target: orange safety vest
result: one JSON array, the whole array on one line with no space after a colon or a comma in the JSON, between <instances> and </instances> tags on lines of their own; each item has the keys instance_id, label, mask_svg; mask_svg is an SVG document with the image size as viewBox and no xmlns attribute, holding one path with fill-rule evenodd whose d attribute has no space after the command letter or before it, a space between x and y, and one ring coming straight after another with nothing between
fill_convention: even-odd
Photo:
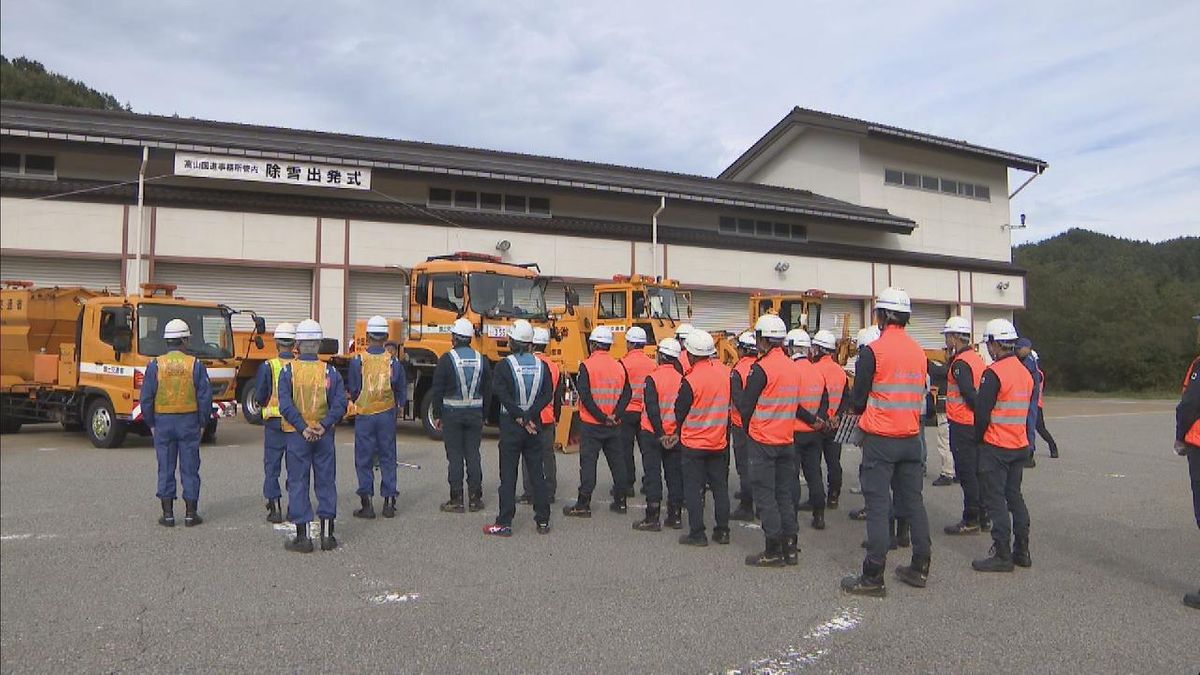
<instances>
[{"instance_id":1,"label":"orange safety vest","mask_svg":"<svg viewBox=\"0 0 1200 675\"><path fill-rule=\"evenodd\" d=\"M1200 447L1200 419L1198 419L1187 432L1184 439L1185 443L1192 446ZM1182 389L1186 390L1188 383L1200 367L1200 357L1197 357L1192 363L1184 379Z\"/></svg>"},{"instance_id":2,"label":"orange safety vest","mask_svg":"<svg viewBox=\"0 0 1200 675\"><path fill-rule=\"evenodd\" d=\"M1037 402L1039 410L1043 409L1044 392L1045 376L1043 371L1040 367L1040 360L1036 367L1039 375L1038 392L1038 402Z\"/></svg>"},{"instance_id":3,"label":"orange safety vest","mask_svg":"<svg viewBox=\"0 0 1200 675\"><path fill-rule=\"evenodd\" d=\"M813 415L819 415L821 400L826 387L823 375L816 365L806 358L801 358L792 362L795 369L799 375L799 396L798 405ZM794 433L806 433L816 431L811 425L797 417L797 411L793 409Z\"/></svg>"},{"instance_id":4,"label":"orange safety vest","mask_svg":"<svg viewBox=\"0 0 1200 675\"><path fill-rule=\"evenodd\" d=\"M674 412L675 404L683 378L682 374L671 364L661 364L648 375L648 379L653 380L657 396L662 425L664 433L668 435L674 434L678 428ZM654 429L647 415L642 415L640 429L654 434Z\"/></svg>"},{"instance_id":5,"label":"orange safety vest","mask_svg":"<svg viewBox=\"0 0 1200 675\"><path fill-rule=\"evenodd\" d=\"M766 377L766 382L749 422L747 433L754 441L766 445L778 446L792 444L796 410L800 400L801 382L800 373L783 349L776 347L757 361L757 365L762 369Z\"/></svg>"},{"instance_id":6,"label":"orange safety vest","mask_svg":"<svg viewBox=\"0 0 1200 675\"><path fill-rule=\"evenodd\" d=\"M1014 356L995 361L988 367L1001 381L995 405L991 414L991 421L984 434L984 442L1001 449L1022 450L1028 447L1027 422L1033 389L1033 379L1018 357Z\"/></svg>"},{"instance_id":7,"label":"orange safety vest","mask_svg":"<svg viewBox=\"0 0 1200 675\"><path fill-rule=\"evenodd\" d=\"M879 339L869 345L875 357L875 371L865 410L859 421L859 426L865 433L894 438L910 438L920 433L920 419L926 393L927 360L923 350L900 326L887 326Z\"/></svg>"},{"instance_id":8,"label":"orange safety vest","mask_svg":"<svg viewBox=\"0 0 1200 675\"><path fill-rule=\"evenodd\" d=\"M758 358L749 356L742 356L733 369L733 377L737 377L740 383L742 392L745 389L751 368L755 364ZM735 404L731 406L731 422L734 426L744 429L745 425L740 412Z\"/></svg>"},{"instance_id":9,"label":"orange safety vest","mask_svg":"<svg viewBox=\"0 0 1200 675\"><path fill-rule=\"evenodd\" d=\"M727 449L730 397L730 369L711 358L692 364L692 370L685 377L693 393L693 402L686 419L681 421L681 443L688 449L718 452Z\"/></svg>"},{"instance_id":10,"label":"orange safety vest","mask_svg":"<svg viewBox=\"0 0 1200 675\"><path fill-rule=\"evenodd\" d=\"M380 355L367 352L359 354L362 387L355 403L359 415L370 415L389 411L396 407L395 395L391 387L391 376L394 357L386 351Z\"/></svg>"},{"instance_id":11,"label":"orange safety vest","mask_svg":"<svg viewBox=\"0 0 1200 675\"><path fill-rule=\"evenodd\" d=\"M552 361L541 352L535 352L535 356L548 367L551 377L552 401L542 410L540 420L543 425L547 426L555 423L556 421L553 395L557 392L560 378L560 369L558 365Z\"/></svg>"},{"instance_id":12,"label":"orange safety vest","mask_svg":"<svg viewBox=\"0 0 1200 675\"><path fill-rule=\"evenodd\" d=\"M292 400L304 421L312 426L318 424L328 414L328 394L329 380L326 363L319 361L292 360L286 367L291 373ZM281 429L286 432L298 431L284 418L281 422Z\"/></svg>"},{"instance_id":13,"label":"orange safety vest","mask_svg":"<svg viewBox=\"0 0 1200 675\"><path fill-rule=\"evenodd\" d=\"M686 351L681 351L680 356L677 358L682 368L684 375L688 374L692 368L690 357ZM683 341L681 339L681 346Z\"/></svg>"},{"instance_id":14,"label":"orange safety vest","mask_svg":"<svg viewBox=\"0 0 1200 675\"><path fill-rule=\"evenodd\" d=\"M841 366L830 355L822 355L820 359L814 363L823 377L829 396L828 407L828 415L831 419L840 407L848 379L847 375Z\"/></svg>"},{"instance_id":15,"label":"orange safety vest","mask_svg":"<svg viewBox=\"0 0 1200 675\"><path fill-rule=\"evenodd\" d=\"M626 370L632 393L631 399L627 407L627 412L634 412L641 413L644 409L644 402L643 398L645 379L657 366L640 348L628 352L621 360Z\"/></svg>"},{"instance_id":16,"label":"orange safety vest","mask_svg":"<svg viewBox=\"0 0 1200 675\"><path fill-rule=\"evenodd\" d=\"M198 412L198 405L194 377L195 358L178 351L172 351L157 358L157 386L154 409L157 414L181 414Z\"/></svg>"},{"instance_id":17,"label":"orange safety vest","mask_svg":"<svg viewBox=\"0 0 1200 675\"><path fill-rule=\"evenodd\" d=\"M968 348L957 354L951 359L947 379L946 402L946 415L949 420L958 424L969 425L974 425L974 412L965 402L962 393L952 373L955 364L961 361L970 369L973 382L977 392L985 366L982 358L975 350Z\"/></svg>"},{"instance_id":18,"label":"orange safety vest","mask_svg":"<svg viewBox=\"0 0 1200 675\"><path fill-rule=\"evenodd\" d=\"M592 398L598 409L607 416L613 414L627 382L627 374L621 364L606 351L597 351L592 353L584 363L588 374L588 382ZM585 423L596 425L603 424L604 420L598 420L582 405L579 411L581 420Z\"/></svg>"}]
</instances>

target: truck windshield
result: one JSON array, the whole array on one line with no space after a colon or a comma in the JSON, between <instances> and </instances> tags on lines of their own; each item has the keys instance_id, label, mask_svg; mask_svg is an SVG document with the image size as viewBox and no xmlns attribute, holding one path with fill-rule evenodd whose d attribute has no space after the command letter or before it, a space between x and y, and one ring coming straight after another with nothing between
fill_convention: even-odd
<instances>
[{"instance_id":1,"label":"truck windshield","mask_svg":"<svg viewBox=\"0 0 1200 675\"><path fill-rule=\"evenodd\" d=\"M675 320L679 320L681 315L680 303L681 299L674 290L652 287L646 287L644 301L640 292L634 291L634 305L635 315L641 318L663 318Z\"/></svg>"},{"instance_id":2,"label":"truck windshield","mask_svg":"<svg viewBox=\"0 0 1200 675\"><path fill-rule=\"evenodd\" d=\"M160 356L168 351L163 332L168 321L177 318L187 322L192 336L185 341L185 351L195 356L205 358L229 358L233 356L233 336L229 318L220 308L164 304L143 304L139 305L137 315L138 337L138 353L145 356Z\"/></svg>"},{"instance_id":3,"label":"truck windshield","mask_svg":"<svg viewBox=\"0 0 1200 675\"><path fill-rule=\"evenodd\" d=\"M542 285L534 278L530 278L487 273L474 273L469 276L468 284L470 300L470 306L473 311L486 317L537 318L545 318L547 314Z\"/></svg>"}]
</instances>

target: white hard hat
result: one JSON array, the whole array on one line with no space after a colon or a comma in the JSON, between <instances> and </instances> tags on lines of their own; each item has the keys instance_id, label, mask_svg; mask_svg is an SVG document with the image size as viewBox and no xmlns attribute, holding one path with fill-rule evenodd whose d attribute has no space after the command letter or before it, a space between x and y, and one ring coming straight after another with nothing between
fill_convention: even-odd
<instances>
[{"instance_id":1,"label":"white hard hat","mask_svg":"<svg viewBox=\"0 0 1200 675\"><path fill-rule=\"evenodd\" d=\"M881 332L877 326L873 325L859 330L856 336L856 346L860 348L868 345L877 340L881 337Z\"/></svg>"},{"instance_id":2,"label":"white hard hat","mask_svg":"<svg viewBox=\"0 0 1200 675\"><path fill-rule=\"evenodd\" d=\"M658 352L670 357L677 358L680 356L682 350L679 341L674 338L666 338L658 343Z\"/></svg>"},{"instance_id":3,"label":"white hard hat","mask_svg":"<svg viewBox=\"0 0 1200 675\"><path fill-rule=\"evenodd\" d=\"M876 299L875 304L876 309L890 310L907 313L911 313L911 302L908 294L899 288L889 287L883 290Z\"/></svg>"},{"instance_id":4,"label":"white hard hat","mask_svg":"<svg viewBox=\"0 0 1200 675\"><path fill-rule=\"evenodd\" d=\"M601 325L594 328L592 330L589 337L589 341L606 345L613 345L613 335L610 327Z\"/></svg>"},{"instance_id":5,"label":"white hard hat","mask_svg":"<svg viewBox=\"0 0 1200 675\"><path fill-rule=\"evenodd\" d=\"M625 339L627 343L647 344L647 335L644 329L635 325L627 331L625 335Z\"/></svg>"},{"instance_id":6,"label":"white hard hat","mask_svg":"<svg viewBox=\"0 0 1200 675\"><path fill-rule=\"evenodd\" d=\"M697 356L710 356L714 355L716 351L714 338L706 331L693 330L687 336L685 340L686 349L689 354L693 354Z\"/></svg>"},{"instance_id":7,"label":"white hard hat","mask_svg":"<svg viewBox=\"0 0 1200 675\"><path fill-rule=\"evenodd\" d=\"M787 327L782 318L775 314L764 314L756 321L755 328L755 332L766 338L780 339L787 337Z\"/></svg>"},{"instance_id":8,"label":"white hard hat","mask_svg":"<svg viewBox=\"0 0 1200 675\"><path fill-rule=\"evenodd\" d=\"M294 324L288 322L284 322L277 325L274 331L274 338L277 340L295 340L296 336L296 328Z\"/></svg>"},{"instance_id":9,"label":"white hard hat","mask_svg":"<svg viewBox=\"0 0 1200 675\"><path fill-rule=\"evenodd\" d=\"M543 327L535 327L533 330L533 336L532 343L536 345L549 345L551 338L550 329Z\"/></svg>"},{"instance_id":10,"label":"white hard hat","mask_svg":"<svg viewBox=\"0 0 1200 675\"><path fill-rule=\"evenodd\" d=\"M797 328L787 332L786 337L786 344L793 347L803 348L807 348L811 346L811 339L808 333L802 329Z\"/></svg>"},{"instance_id":11,"label":"white hard hat","mask_svg":"<svg viewBox=\"0 0 1200 675\"><path fill-rule=\"evenodd\" d=\"M970 336L972 329L970 321L961 316L952 316L946 322L942 332L944 334L957 334Z\"/></svg>"},{"instance_id":12,"label":"white hard hat","mask_svg":"<svg viewBox=\"0 0 1200 675\"><path fill-rule=\"evenodd\" d=\"M525 343L532 343L534 336L534 330L531 324L527 320L519 319L514 322L508 329L508 336L510 340Z\"/></svg>"},{"instance_id":13,"label":"white hard hat","mask_svg":"<svg viewBox=\"0 0 1200 675\"><path fill-rule=\"evenodd\" d=\"M684 338L696 329L694 327L691 323L681 323L676 327L675 334L676 338Z\"/></svg>"},{"instance_id":14,"label":"white hard hat","mask_svg":"<svg viewBox=\"0 0 1200 675\"><path fill-rule=\"evenodd\" d=\"M820 329L812 337L812 343L820 347L831 350L836 348L837 339L832 332L826 329Z\"/></svg>"},{"instance_id":15,"label":"white hard hat","mask_svg":"<svg viewBox=\"0 0 1200 675\"><path fill-rule=\"evenodd\" d=\"M1003 319L994 319L987 322L984 334L985 338L989 340L1002 341L1016 341L1019 337L1014 325L1010 321Z\"/></svg>"},{"instance_id":16,"label":"white hard hat","mask_svg":"<svg viewBox=\"0 0 1200 675\"><path fill-rule=\"evenodd\" d=\"M454 321L451 330L451 334L461 337L468 338L473 338L475 335L475 330L473 324L468 320L464 318L459 318Z\"/></svg>"},{"instance_id":17,"label":"white hard hat","mask_svg":"<svg viewBox=\"0 0 1200 675\"><path fill-rule=\"evenodd\" d=\"M757 344L756 338L754 333L750 331L747 331L740 334L737 339L739 346L747 348L755 348Z\"/></svg>"},{"instance_id":18,"label":"white hard hat","mask_svg":"<svg viewBox=\"0 0 1200 675\"><path fill-rule=\"evenodd\" d=\"M382 316L376 315L369 318L367 322L366 331L369 334L381 334L386 335L389 333L390 327L388 321Z\"/></svg>"},{"instance_id":19,"label":"white hard hat","mask_svg":"<svg viewBox=\"0 0 1200 675\"><path fill-rule=\"evenodd\" d=\"M296 339L300 341L323 340L323 329L317 321L311 319L307 319L300 322L296 330Z\"/></svg>"},{"instance_id":20,"label":"white hard hat","mask_svg":"<svg viewBox=\"0 0 1200 675\"><path fill-rule=\"evenodd\" d=\"M181 319L176 318L167 322L164 331L163 339L176 339L190 337L190 329L187 323Z\"/></svg>"}]
</instances>

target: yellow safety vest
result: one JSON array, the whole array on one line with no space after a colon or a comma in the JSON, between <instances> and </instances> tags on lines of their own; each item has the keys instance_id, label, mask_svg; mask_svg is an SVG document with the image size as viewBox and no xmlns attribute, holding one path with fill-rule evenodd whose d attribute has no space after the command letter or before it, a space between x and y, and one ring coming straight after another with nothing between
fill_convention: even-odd
<instances>
[{"instance_id":1,"label":"yellow safety vest","mask_svg":"<svg viewBox=\"0 0 1200 675\"><path fill-rule=\"evenodd\" d=\"M193 374L195 365L195 358L178 351L172 351L157 358L157 388L155 398L155 412L161 414L180 414L197 412L198 406Z\"/></svg>"},{"instance_id":2,"label":"yellow safety vest","mask_svg":"<svg viewBox=\"0 0 1200 675\"><path fill-rule=\"evenodd\" d=\"M266 406L263 407L262 414L263 419L276 419L282 417L279 405L278 390L279 382L279 378L284 366L284 360L277 357L271 359L267 362L271 372L272 384L272 389L270 398Z\"/></svg>"},{"instance_id":3,"label":"yellow safety vest","mask_svg":"<svg viewBox=\"0 0 1200 675\"><path fill-rule=\"evenodd\" d=\"M369 415L381 413L392 409L396 406L395 397L391 388L391 379L393 356L385 352L381 354L364 353L360 355L361 365L361 390L355 402L359 415Z\"/></svg>"},{"instance_id":4,"label":"yellow safety vest","mask_svg":"<svg viewBox=\"0 0 1200 675\"><path fill-rule=\"evenodd\" d=\"M305 361L295 360L285 366L291 371L292 400L304 421L310 425L317 425L328 414L327 383L327 365L320 361ZM284 418L280 424L284 432L293 432L297 430Z\"/></svg>"}]
</instances>

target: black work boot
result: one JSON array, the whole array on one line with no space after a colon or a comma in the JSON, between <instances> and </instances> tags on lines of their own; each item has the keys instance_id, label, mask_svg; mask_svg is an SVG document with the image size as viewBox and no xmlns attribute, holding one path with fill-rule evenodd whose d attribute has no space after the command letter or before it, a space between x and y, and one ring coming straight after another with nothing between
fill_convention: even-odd
<instances>
[{"instance_id":1,"label":"black work boot","mask_svg":"<svg viewBox=\"0 0 1200 675\"><path fill-rule=\"evenodd\" d=\"M699 547L707 547L709 543L705 532L702 531L695 534L686 534L682 536L679 541L683 545Z\"/></svg>"},{"instance_id":2,"label":"black work boot","mask_svg":"<svg viewBox=\"0 0 1200 675\"><path fill-rule=\"evenodd\" d=\"M881 598L886 597L886 589L883 576L884 568L884 562L873 562L869 558L864 560L861 575L857 576L850 575L842 579L841 584L842 590L850 594Z\"/></svg>"},{"instance_id":3,"label":"black work boot","mask_svg":"<svg viewBox=\"0 0 1200 675\"><path fill-rule=\"evenodd\" d=\"M1049 449L1049 454L1050 458L1055 458L1055 459L1059 458L1059 452L1056 444L1050 444Z\"/></svg>"},{"instance_id":4,"label":"black work boot","mask_svg":"<svg viewBox=\"0 0 1200 675\"><path fill-rule=\"evenodd\" d=\"M1032 452L1028 458L1025 463L1025 468L1036 468L1036 461Z\"/></svg>"},{"instance_id":5,"label":"black work boot","mask_svg":"<svg viewBox=\"0 0 1200 675\"><path fill-rule=\"evenodd\" d=\"M284 543L285 550L293 552L310 553L314 550L313 542L309 536L308 529L308 523L296 523L296 536Z\"/></svg>"},{"instance_id":6,"label":"black work boot","mask_svg":"<svg viewBox=\"0 0 1200 675\"><path fill-rule=\"evenodd\" d=\"M985 514L981 514L979 519L980 531L984 533L990 532L992 528L992 520Z\"/></svg>"},{"instance_id":7,"label":"black work boot","mask_svg":"<svg viewBox=\"0 0 1200 675\"><path fill-rule=\"evenodd\" d=\"M266 505L267 511L268 509L267 521L275 524L282 523L284 519L280 503L280 499L269 499Z\"/></svg>"},{"instance_id":8,"label":"black work boot","mask_svg":"<svg viewBox=\"0 0 1200 675\"><path fill-rule=\"evenodd\" d=\"M333 551L338 545L337 539L334 535L334 519L329 519L321 518L321 551Z\"/></svg>"},{"instance_id":9,"label":"black work boot","mask_svg":"<svg viewBox=\"0 0 1200 675\"><path fill-rule=\"evenodd\" d=\"M625 493L619 493L619 496L614 496L613 500L609 507L609 511L619 514L623 514L627 513L627 505Z\"/></svg>"},{"instance_id":10,"label":"black work boot","mask_svg":"<svg viewBox=\"0 0 1200 675\"><path fill-rule=\"evenodd\" d=\"M1012 572L1014 569L1014 565L1008 545L998 543L991 546L989 558L977 559L972 562L972 568L977 571L984 572Z\"/></svg>"},{"instance_id":11,"label":"black work boot","mask_svg":"<svg viewBox=\"0 0 1200 675\"><path fill-rule=\"evenodd\" d=\"M906 519L901 518L897 518L895 522L895 535L892 548L907 548L911 546L911 539L909 523Z\"/></svg>"},{"instance_id":12,"label":"black work boot","mask_svg":"<svg viewBox=\"0 0 1200 675\"><path fill-rule=\"evenodd\" d=\"M568 517L587 518L591 518L592 514L590 507L590 496L585 496L579 493L576 503L564 506L563 511L563 515Z\"/></svg>"},{"instance_id":13,"label":"black work boot","mask_svg":"<svg viewBox=\"0 0 1200 675\"><path fill-rule=\"evenodd\" d=\"M195 500L185 500L185 513L184 524L186 527L190 527L202 524L203 520L198 513L198 502Z\"/></svg>"},{"instance_id":14,"label":"black work boot","mask_svg":"<svg viewBox=\"0 0 1200 675\"><path fill-rule=\"evenodd\" d=\"M482 488L474 488L469 491L469 500L468 509L472 512L477 512L483 510L485 506L483 499L483 495Z\"/></svg>"},{"instance_id":15,"label":"black work boot","mask_svg":"<svg viewBox=\"0 0 1200 675\"><path fill-rule=\"evenodd\" d=\"M743 499L739 503L735 510L730 515L730 520L734 521L753 522L756 518L752 500L747 500Z\"/></svg>"},{"instance_id":16,"label":"black work boot","mask_svg":"<svg viewBox=\"0 0 1200 675\"><path fill-rule=\"evenodd\" d=\"M926 588L930 564L930 557L919 558L914 555L909 566L898 566L895 571L896 576L903 582L913 587Z\"/></svg>"},{"instance_id":17,"label":"black work boot","mask_svg":"<svg viewBox=\"0 0 1200 675\"><path fill-rule=\"evenodd\" d=\"M980 528L979 519L977 515L970 513L964 513L961 521L955 524L943 527L945 534L954 536L969 535L980 533Z\"/></svg>"},{"instance_id":18,"label":"black work boot","mask_svg":"<svg viewBox=\"0 0 1200 675\"><path fill-rule=\"evenodd\" d=\"M827 498L827 508L831 510L838 510L839 505L841 486L834 486L830 485Z\"/></svg>"},{"instance_id":19,"label":"black work boot","mask_svg":"<svg viewBox=\"0 0 1200 675\"><path fill-rule=\"evenodd\" d=\"M1200 589L1196 593L1188 593L1183 596L1183 604L1188 607L1196 609L1200 609Z\"/></svg>"},{"instance_id":20,"label":"black work boot","mask_svg":"<svg viewBox=\"0 0 1200 675\"><path fill-rule=\"evenodd\" d=\"M723 545L728 545L731 541L731 535L730 530L726 527L714 527L713 532L713 541L718 544Z\"/></svg>"},{"instance_id":21,"label":"black work boot","mask_svg":"<svg viewBox=\"0 0 1200 675\"><path fill-rule=\"evenodd\" d=\"M660 516L661 508L659 502L649 502L647 505L644 519L633 523L632 528L638 531L644 531L657 532L661 531Z\"/></svg>"},{"instance_id":22,"label":"black work boot","mask_svg":"<svg viewBox=\"0 0 1200 675\"><path fill-rule=\"evenodd\" d=\"M798 535L793 535L788 537L784 538L782 552L786 565L791 566L798 566L798 555L800 548L798 545Z\"/></svg>"},{"instance_id":23,"label":"black work boot","mask_svg":"<svg viewBox=\"0 0 1200 675\"><path fill-rule=\"evenodd\" d=\"M748 566L761 567L770 567L781 568L786 566L785 556L783 550L784 547L778 539L768 537L765 541L765 547L763 551L757 554L750 555L745 558L745 562Z\"/></svg>"},{"instance_id":24,"label":"black work boot","mask_svg":"<svg viewBox=\"0 0 1200 675\"><path fill-rule=\"evenodd\" d=\"M812 528L818 530L824 530L826 526L824 514L825 514L825 508L814 508L811 523Z\"/></svg>"},{"instance_id":25,"label":"black work boot","mask_svg":"<svg viewBox=\"0 0 1200 675\"><path fill-rule=\"evenodd\" d=\"M1017 535L1015 539L1012 554L1012 558L1014 565L1024 568L1028 568L1032 566L1032 562L1029 550L1029 545L1028 534L1023 536Z\"/></svg>"},{"instance_id":26,"label":"black work boot","mask_svg":"<svg viewBox=\"0 0 1200 675\"><path fill-rule=\"evenodd\" d=\"M465 513L465 509L463 501L463 497L462 493L456 493L452 492L449 500L440 506L441 511L449 513Z\"/></svg>"},{"instance_id":27,"label":"black work boot","mask_svg":"<svg viewBox=\"0 0 1200 675\"><path fill-rule=\"evenodd\" d=\"M175 519L173 509L173 499L162 498L164 499L160 499L162 514L158 520L158 524L167 527L174 527L175 523Z\"/></svg>"},{"instance_id":28,"label":"black work boot","mask_svg":"<svg viewBox=\"0 0 1200 675\"><path fill-rule=\"evenodd\" d=\"M385 518L394 518L396 514L396 497L384 497L384 503L381 514Z\"/></svg>"},{"instance_id":29,"label":"black work boot","mask_svg":"<svg viewBox=\"0 0 1200 675\"><path fill-rule=\"evenodd\" d=\"M376 519L376 514L373 508L372 499L371 495L360 495L360 501L361 505L360 509L353 511L352 515L357 518L368 519Z\"/></svg>"},{"instance_id":30,"label":"black work boot","mask_svg":"<svg viewBox=\"0 0 1200 675\"><path fill-rule=\"evenodd\" d=\"M681 517L682 507L677 504L674 505L668 504L667 515L664 524L668 528L677 530L682 529L682 522Z\"/></svg>"}]
</instances>

